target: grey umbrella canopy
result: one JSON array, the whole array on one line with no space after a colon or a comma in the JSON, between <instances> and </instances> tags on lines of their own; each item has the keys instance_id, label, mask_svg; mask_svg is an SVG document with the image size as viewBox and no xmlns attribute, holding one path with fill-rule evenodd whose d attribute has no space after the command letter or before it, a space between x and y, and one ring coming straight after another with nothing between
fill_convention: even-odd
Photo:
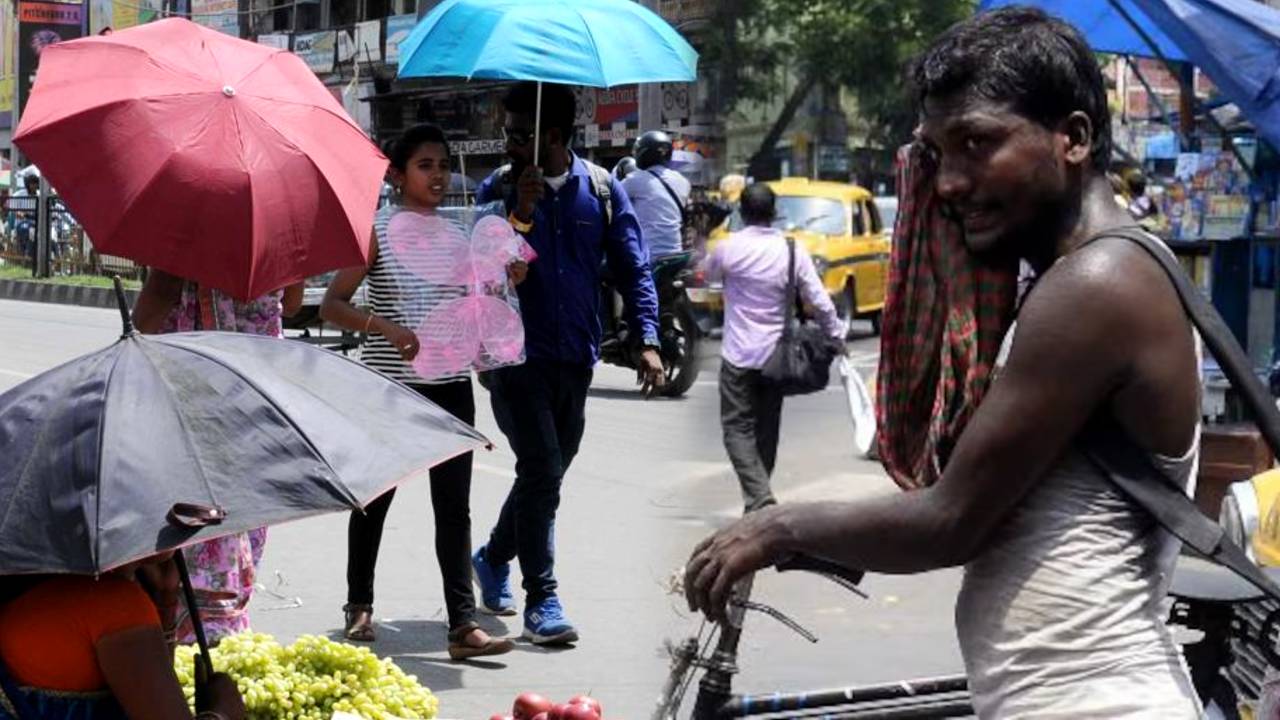
<instances>
[{"instance_id":1,"label":"grey umbrella canopy","mask_svg":"<svg viewBox=\"0 0 1280 720\"><path fill-rule=\"evenodd\" d=\"M117 343L44 373L0 395L0 573L98 573L171 548L317 514L363 507L388 489L438 463L489 443L480 433L406 387L343 356L302 343L234 333L210 332L146 336L127 330Z\"/></svg>"}]
</instances>

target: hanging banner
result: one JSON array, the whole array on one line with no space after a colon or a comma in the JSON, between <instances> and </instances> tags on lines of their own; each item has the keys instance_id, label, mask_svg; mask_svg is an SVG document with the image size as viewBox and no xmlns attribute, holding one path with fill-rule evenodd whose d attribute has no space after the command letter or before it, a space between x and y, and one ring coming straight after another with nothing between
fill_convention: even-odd
<instances>
[{"instance_id":1,"label":"hanging banner","mask_svg":"<svg viewBox=\"0 0 1280 720\"><path fill-rule=\"evenodd\" d=\"M83 33L84 5L43 2L24 2L19 2L18 15L19 22L18 37L18 77L17 98L19 113L24 108L38 69L39 59L45 48L55 43L80 37Z\"/></svg>"},{"instance_id":2,"label":"hanging banner","mask_svg":"<svg viewBox=\"0 0 1280 720\"><path fill-rule=\"evenodd\" d=\"M238 0L191 0L191 12L193 21L220 32L237 37L240 35L239 12Z\"/></svg>"},{"instance_id":3,"label":"hanging banner","mask_svg":"<svg viewBox=\"0 0 1280 720\"><path fill-rule=\"evenodd\" d=\"M289 50L289 34L285 33L274 33L272 34L266 34L258 35L256 41L258 44L284 50Z\"/></svg>"},{"instance_id":4,"label":"hanging banner","mask_svg":"<svg viewBox=\"0 0 1280 720\"><path fill-rule=\"evenodd\" d=\"M337 36L333 30L314 33L299 34L294 37L293 52L301 58L314 73L329 73L333 71Z\"/></svg>"},{"instance_id":5,"label":"hanging banner","mask_svg":"<svg viewBox=\"0 0 1280 720\"><path fill-rule=\"evenodd\" d=\"M417 16L413 14L389 16L386 20L385 46L386 63L394 65L399 63L399 46L411 33L417 22Z\"/></svg>"},{"instance_id":6,"label":"hanging banner","mask_svg":"<svg viewBox=\"0 0 1280 720\"><path fill-rule=\"evenodd\" d=\"M355 54L359 62L365 63L380 62L382 57L381 48L381 21L377 20L358 23L355 27Z\"/></svg>"},{"instance_id":7,"label":"hanging banner","mask_svg":"<svg viewBox=\"0 0 1280 720\"><path fill-rule=\"evenodd\" d=\"M348 62L354 57L356 48L354 39L351 30L337 30L337 62L340 64Z\"/></svg>"}]
</instances>

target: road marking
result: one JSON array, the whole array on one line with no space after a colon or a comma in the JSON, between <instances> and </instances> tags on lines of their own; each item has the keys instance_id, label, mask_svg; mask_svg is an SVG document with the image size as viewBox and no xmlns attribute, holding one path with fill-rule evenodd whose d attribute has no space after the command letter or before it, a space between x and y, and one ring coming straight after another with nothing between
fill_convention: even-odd
<instances>
[{"instance_id":1,"label":"road marking","mask_svg":"<svg viewBox=\"0 0 1280 720\"><path fill-rule=\"evenodd\" d=\"M34 377L34 374L10 370L0 368L0 374L7 375L24 379L28 379Z\"/></svg>"}]
</instances>

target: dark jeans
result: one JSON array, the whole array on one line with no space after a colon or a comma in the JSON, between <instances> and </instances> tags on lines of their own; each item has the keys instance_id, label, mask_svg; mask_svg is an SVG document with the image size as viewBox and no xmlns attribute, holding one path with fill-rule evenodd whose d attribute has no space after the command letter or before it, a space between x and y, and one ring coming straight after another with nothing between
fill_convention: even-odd
<instances>
[{"instance_id":1,"label":"dark jeans","mask_svg":"<svg viewBox=\"0 0 1280 720\"><path fill-rule=\"evenodd\" d=\"M771 490L770 477L775 465L779 436L783 397L782 392L762 381L760 371L737 367L722 361L719 379L721 402L721 420L724 443L740 482L746 512L751 512L776 502Z\"/></svg>"},{"instance_id":2,"label":"dark jeans","mask_svg":"<svg viewBox=\"0 0 1280 720\"><path fill-rule=\"evenodd\" d=\"M528 605L532 605L555 593L557 585L554 576L554 528L563 477L579 449L585 426L585 401L594 372L590 367L529 359L526 364L495 370L486 377L497 422L517 457L515 482L502 508L485 549L486 560L492 564L502 564L518 558Z\"/></svg>"},{"instance_id":3,"label":"dark jeans","mask_svg":"<svg viewBox=\"0 0 1280 720\"><path fill-rule=\"evenodd\" d=\"M443 580L444 597L451 631L475 625L475 600L471 583L471 550L469 500L472 470L472 453L467 453L430 469L431 502L435 523L435 549ZM348 602L368 605L373 602L374 572L385 519L395 493L394 488L370 504L365 513L353 512L349 524L349 548L347 572ZM473 425L475 421L475 404L470 379L438 385L414 387L423 396L463 421Z\"/></svg>"}]
</instances>

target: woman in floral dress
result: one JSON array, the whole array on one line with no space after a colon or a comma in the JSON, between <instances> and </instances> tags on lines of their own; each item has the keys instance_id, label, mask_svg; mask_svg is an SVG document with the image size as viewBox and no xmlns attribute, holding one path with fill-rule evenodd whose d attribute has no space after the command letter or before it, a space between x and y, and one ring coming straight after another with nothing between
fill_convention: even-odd
<instances>
[{"instance_id":1,"label":"woman in floral dress","mask_svg":"<svg viewBox=\"0 0 1280 720\"><path fill-rule=\"evenodd\" d=\"M228 331L283 338L282 318L293 314L302 303L303 285L299 283L248 302L241 302L218 290L201 286L161 271L152 270L134 309L134 325L143 333L162 333L207 330ZM261 529L208 541L186 549L186 557L206 634L211 642L249 629L248 607L266 540L266 527ZM194 642L194 637L189 617L181 617L176 628L179 642Z\"/></svg>"}]
</instances>

